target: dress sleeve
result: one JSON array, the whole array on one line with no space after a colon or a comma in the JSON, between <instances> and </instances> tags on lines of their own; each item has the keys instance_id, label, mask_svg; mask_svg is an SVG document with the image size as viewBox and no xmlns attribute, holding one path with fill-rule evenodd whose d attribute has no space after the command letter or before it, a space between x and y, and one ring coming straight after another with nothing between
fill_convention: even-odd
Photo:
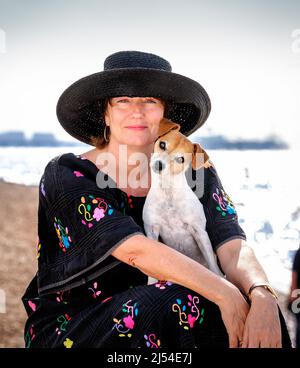
<instances>
[{"instance_id":1,"label":"dress sleeve","mask_svg":"<svg viewBox=\"0 0 300 368\"><path fill-rule=\"evenodd\" d=\"M125 240L137 234L144 235L143 229L135 223L132 217L126 214L126 195L120 195L121 190L108 188L100 189L97 185L97 178L89 165L75 166L62 159L47 167L42 182L45 195L47 200L40 201L39 214L39 232L40 244L38 281L40 293L47 293L77 286L98 276L120 263L111 253Z\"/></svg>"},{"instance_id":2,"label":"dress sleeve","mask_svg":"<svg viewBox=\"0 0 300 368\"><path fill-rule=\"evenodd\" d=\"M239 224L237 212L234 204L224 188L213 164L209 167L204 169L204 194L200 200L203 206L206 217L206 230L210 238L213 247L215 251L222 245L228 241L237 238L246 240L246 236L245 233Z\"/></svg>"}]
</instances>

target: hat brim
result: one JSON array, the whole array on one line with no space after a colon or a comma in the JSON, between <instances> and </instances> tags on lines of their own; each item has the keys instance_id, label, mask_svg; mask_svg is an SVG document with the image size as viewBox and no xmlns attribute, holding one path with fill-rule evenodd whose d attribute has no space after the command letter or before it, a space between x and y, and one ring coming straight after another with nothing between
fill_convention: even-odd
<instances>
[{"instance_id":1,"label":"hat brim","mask_svg":"<svg viewBox=\"0 0 300 368\"><path fill-rule=\"evenodd\" d=\"M73 137L85 143L90 144L91 137L96 137L103 133L105 127L102 114L102 104L105 98L122 96L137 97L156 97L170 102L172 107L169 113L166 117L176 123L181 124L180 132L186 136L188 136L203 125L209 115L211 107L209 96L203 87L195 81L187 77L171 72L155 69L137 68L131 69L117 69L96 73L83 78L74 83L63 92L58 101L56 110L58 119L64 129Z\"/></svg>"}]
</instances>

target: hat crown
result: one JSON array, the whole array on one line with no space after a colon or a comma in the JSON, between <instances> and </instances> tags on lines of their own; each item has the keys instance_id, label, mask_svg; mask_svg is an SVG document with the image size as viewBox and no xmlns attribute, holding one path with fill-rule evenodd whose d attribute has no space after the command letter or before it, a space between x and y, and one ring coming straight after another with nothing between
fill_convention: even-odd
<instances>
[{"instance_id":1,"label":"hat crown","mask_svg":"<svg viewBox=\"0 0 300 368\"><path fill-rule=\"evenodd\" d=\"M144 68L161 70L171 72L172 70L171 64L166 60L161 57L151 53L147 53L138 51L122 51L113 54L107 57L104 62L104 71L123 68L127 69L134 68Z\"/></svg>"}]
</instances>

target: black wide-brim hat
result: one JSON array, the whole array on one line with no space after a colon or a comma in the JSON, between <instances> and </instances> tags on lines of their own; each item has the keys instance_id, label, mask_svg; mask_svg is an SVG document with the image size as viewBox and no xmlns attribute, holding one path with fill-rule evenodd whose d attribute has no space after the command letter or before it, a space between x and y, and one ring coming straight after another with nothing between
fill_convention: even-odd
<instances>
[{"instance_id":1,"label":"black wide-brim hat","mask_svg":"<svg viewBox=\"0 0 300 368\"><path fill-rule=\"evenodd\" d=\"M209 115L211 107L209 96L203 87L197 82L187 77L172 72L172 67L168 61L154 54L137 51L120 51L109 56L105 59L103 71L81 78L66 89L60 97L57 104L57 117L63 128L73 137L87 144L91 144L91 137L103 136L105 124L102 112L105 99L112 97L124 96L133 97L154 97L162 99L168 102L170 106L165 117L181 125L180 132L187 137L203 125Z\"/></svg>"}]
</instances>

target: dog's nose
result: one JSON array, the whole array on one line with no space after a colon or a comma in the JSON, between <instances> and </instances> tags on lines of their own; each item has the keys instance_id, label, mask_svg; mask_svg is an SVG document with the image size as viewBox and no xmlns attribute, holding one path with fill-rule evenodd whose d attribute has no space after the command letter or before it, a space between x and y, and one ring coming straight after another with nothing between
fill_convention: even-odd
<instances>
[{"instance_id":1,"label":"dog's nose","mask_svg":"<svg viewBox=\"0 0 300 368\"><path fill-rule=\"evenodd\" d=\"M165 168L165 164L162 162L158 160L159 161L155 161L153 168L153 169L155 172L159 172L163 170Z\"/></svg>"}]
</instances>

